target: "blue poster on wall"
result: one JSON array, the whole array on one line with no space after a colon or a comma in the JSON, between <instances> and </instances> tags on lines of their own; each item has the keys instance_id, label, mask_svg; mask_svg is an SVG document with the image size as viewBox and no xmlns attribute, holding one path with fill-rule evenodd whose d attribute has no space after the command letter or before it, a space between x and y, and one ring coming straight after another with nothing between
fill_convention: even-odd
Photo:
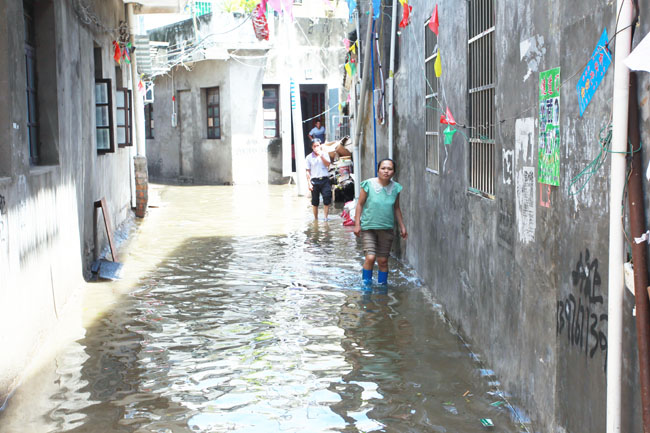
<instances>
[{"instance_id":1,"label":"blue poster on wall","mask_svg":"<svg viewBox=\"0 0 650 433\"><path fill-rule=\"evenodd\" d=\"M576 86L580 110L580 116L582 116L595 92L605 75L611 63L611 54L608 48L608 39L607 30L605 29L602 34L595 49L592 54L587 65L580 78Z\"/></svg>"}]
</instances>

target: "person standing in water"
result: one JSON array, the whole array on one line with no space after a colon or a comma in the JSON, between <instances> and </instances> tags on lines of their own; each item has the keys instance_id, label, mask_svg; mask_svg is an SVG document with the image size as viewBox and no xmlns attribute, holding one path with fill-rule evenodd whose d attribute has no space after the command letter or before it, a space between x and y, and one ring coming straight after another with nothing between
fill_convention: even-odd
<instances>
[{"instance_id":1,"label":"person standing in water","mask_svg":"<svg viewBox=\"0 0 650 433\"><path fill-rule=\"evenodd\" d=\"M362 274L364 282L368 283L372 281L372 276L375 260L378 266L378 284L387 284L388 270L388 259L394 236L394 229L396 220L399 227L401 238L406 239L408 235L403 219L402 213L399 203L399 195L403 187L392 179L395 173L395 162L390 159L384 159L378 163L378 176L364 181L360 185L361 189L356 209L354 234L361 237L365 258Z\"/></svg>"},{"instance_id":2,"label":"person standing in water","mask_svg":"<svg viewBox=\"0 0 650 433\"><path fill-rule=\"evenodd\" d=\"M324 219L328 221L328 216L329 206L332 201L332 191L329 176L330 157L323 149L319 139L312 140L312 152L306 158L306 169L307 183L311 196L311 202L313 210L314 219L318 220L318 208L321 194L323 198Z\"/></svg>"}]
</instances>

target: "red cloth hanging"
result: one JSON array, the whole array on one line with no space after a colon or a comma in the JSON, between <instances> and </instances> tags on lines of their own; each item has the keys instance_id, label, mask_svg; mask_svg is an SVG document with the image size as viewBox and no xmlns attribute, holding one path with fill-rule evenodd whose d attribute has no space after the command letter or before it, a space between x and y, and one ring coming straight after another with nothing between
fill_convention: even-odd
<instances>
[{"instance_id":1,"label":"red cloth hanging","mask_svg":"<svg viewBox=\"0 0 650 433\"><path fill-rule=\"evenodd\" d=\"M257 4L256 10L253 14L252 22L255 34L258 40L269 40L269 34L268 23L266 17L262 8L261 4Z\"/></svg>"},{"instance_id":2,"label":"red cloth hanging","mask_svg":"<svg viewBox=\"0 0 650 433\"><path fill-rule=\"evenodd\" d=\"M122 52L120 48L119 44L117 41L113 41L114 51L114 55L113 57L116 62L116 63L120 64L121 60Z\"/></svg>"},{"instance_id":3,"label":"red cloth hanging","mask_svg":"<svg viewBox=\"0 0 650 433\"><path fill-rule=\"evenodd\" d=\"M410 21L409 17L410 13L412 10L412 6L411 6L405 1L403 4L403 17L399 25L400 28L404 28L408 25Z\"/></svg>"}]
</instances>

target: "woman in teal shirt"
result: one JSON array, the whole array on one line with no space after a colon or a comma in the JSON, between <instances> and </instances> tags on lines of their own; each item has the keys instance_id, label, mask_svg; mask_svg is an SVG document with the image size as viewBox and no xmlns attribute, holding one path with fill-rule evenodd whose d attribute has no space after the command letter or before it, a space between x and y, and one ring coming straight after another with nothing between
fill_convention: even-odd
<instances>
[{"instance_id":1,"label":"woman in teal shirt","mask_svg":"<svg viewBox=\"0 0 650 433\"><path fill-rule=\"evenodd\" d=\"M378 163L378 177L365 180L361 184L361 190L356 209L354 232L356 236L361 236L365 257L363 268L363 282L371 282L375 260L378 266L378 284L387 284L388 266L388 259L394 236L395 219L397 221L402 238L406 239L408 235L403 219L399 203L399 194L403 187L392 179L395 173L395 163L390 159L384 159Z\"/></svg>"}]
</instances>

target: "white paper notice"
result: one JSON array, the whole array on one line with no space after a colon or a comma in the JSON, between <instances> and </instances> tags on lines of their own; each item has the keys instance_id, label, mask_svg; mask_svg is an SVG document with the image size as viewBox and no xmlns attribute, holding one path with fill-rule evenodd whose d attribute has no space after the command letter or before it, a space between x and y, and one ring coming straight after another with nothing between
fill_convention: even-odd
<instances>
[{"instance_id":1,"label":"white paper notice","mask_svg":"<svg viewBox=\"0 0 650 433\"><path fill-rule=\"evenodd\" d=\"M645 71L650 72L650 34L647 34L643 39L634 49L630 54L623 62L632 70L641 70Z\"/></svg>"}]
</instances>

